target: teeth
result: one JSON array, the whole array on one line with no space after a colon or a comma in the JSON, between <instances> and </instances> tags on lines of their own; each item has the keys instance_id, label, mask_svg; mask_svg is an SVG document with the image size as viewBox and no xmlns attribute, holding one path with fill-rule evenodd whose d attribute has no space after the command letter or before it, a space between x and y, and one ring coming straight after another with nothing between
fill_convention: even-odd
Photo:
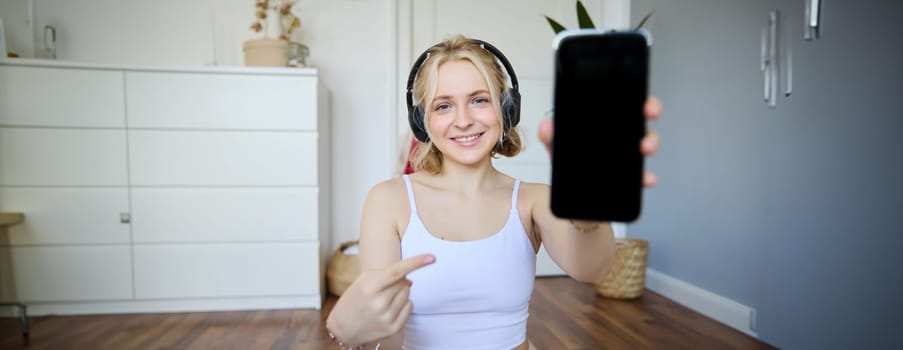
<instances>
[{"instance_id":1,"label":"teeth","mask_svg":"<svg viewBox=\"0 0 903 350\"><path fill-rule=\"evenodd\" d=\"M478 138L479 135L473 135L471 136L455 138L454 139L455 141L460 142L467 142L472 141Z\"/></svg>"}]
</instances>

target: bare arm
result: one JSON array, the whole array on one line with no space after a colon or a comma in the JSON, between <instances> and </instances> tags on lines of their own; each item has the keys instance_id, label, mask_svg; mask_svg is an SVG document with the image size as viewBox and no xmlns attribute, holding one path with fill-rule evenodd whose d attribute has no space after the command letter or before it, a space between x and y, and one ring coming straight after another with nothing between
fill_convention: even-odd
<instances>
[{"instance_id":1,"label":"bare arm","mask_svg":"<svg viewBox=\"0 0 903 350\"><path fill-rule=\"evenodd\" d=\"M387 213L388 208L393 208L391 188L386 182L373 188L365 203L362 216L360 231L360 259L361 269L378 269L387 267L400 260L401 254L398 226L394 221L393 215ZM381 349L389 350L402 348L404 328L394 334L379 341Z\"/></svg>"},{"instance_id":2,"label":"bare arm","mask_svg":"<svg viewBox=\"0 0 903 350\"><path fill-rule=\"evenodd\" d=\"M604 278L614 258L615 250L615 243L611 224L607 222L572 222L557 218L551 212L549 204L549 187L545 185L534 185L538 187L534 192L531 199L533 204L532 214L534 227L551 258L568 274L578 280L588 282L600 281ZM647 157L655 153L659 147L660 140L656 132L649 130L639 145L642 154ZM553 135L552 121L548 118L539 124L539 138L549 151ZM657 98L648 98L643 110L647 120L657 120L661 113L661 105ZM644 187L652 187L656 182L656 176L647 170L643 176Z\"/></svg>"},{"instance_id":3,"label":"bare arm","mask_svg":"<svg viewBox=\"0 0 903 350\"><path fill-rule=\"evenodd\" d=\"M399 261L401 256L401 251L396 219L397 215L393 215L397 208L397 203L393 199L392 186L391 182L384 182L373 187L370 191L365 202L360 227L360 257L361 270L385 268Z\"/></svg>"},{"instance_id":4,"label":"bare arm","mask_svg":"<svg viewBox=\"0 0 903 350\"><path fill-rule=\"evenodd\" d=\"M381 343L380 349L400 349L401 331L413 308L409 298L410 288L410 281L405 278L407 274L421 267L432 263L435 259L430 255L421 255L401 260L400 244L396 220L399 208L395 185L391 180L374 186L368 194L364 207L361 223L360 238L360 252L361 274L340 297L326 321L328 328L332 330L339 339L351 345Z\"/></svg>"},{"instance_id":5,"label":"bare arm","mask_svg":"<svg viewBox=\"0 0 903 350\"><path fill-rule=\"evenodd\" d=\"M614 233L611 224L607 222L579 222L572 223L567 220L559 219L551 212L549 204L549 186L542 184L531 184L530 196L533 203L532 212L534 228L550 256L562 270L575 279L582 282L596 282L604 279L614 259L615 247Z\"/></svg>"}]
</instances>

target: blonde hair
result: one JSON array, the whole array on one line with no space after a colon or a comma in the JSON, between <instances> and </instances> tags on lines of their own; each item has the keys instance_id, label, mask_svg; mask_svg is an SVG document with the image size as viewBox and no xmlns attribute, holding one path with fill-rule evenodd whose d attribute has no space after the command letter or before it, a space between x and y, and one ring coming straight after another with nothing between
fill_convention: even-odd
<instances>
[{"instance_id":1,"label":"blonde hair","mask_svg":"<svg viewBox=\"0 0 903 350\"><path fill-rule=\"evenodd\" d=\"M433 100L438 90L438 67L445 62L463 60L472 63L487 83L494 108L498 117L499 125L504 126L503 115L501 109L502 101L511 97L507 96L507 75L501 65L496 61L496 57L473 40L462 35L457 35L430 48L428 58L423 62L414 82L413 91L413 103L423 111L423 125L428 125L426 119L430 117L431 109L426 107L427 102ZM442 171L443 158L441 153L435 146L428 128L424 128L430 137L427 142L419 144L413 152L411 163L416 171L425 171L431 174L438 174ZM503 128L499 140L491 152L492 157L499 155L512 157L520 153L523 147L520 134L516 127L511 127L508 131Z\"/></svg>"}]
</instances>

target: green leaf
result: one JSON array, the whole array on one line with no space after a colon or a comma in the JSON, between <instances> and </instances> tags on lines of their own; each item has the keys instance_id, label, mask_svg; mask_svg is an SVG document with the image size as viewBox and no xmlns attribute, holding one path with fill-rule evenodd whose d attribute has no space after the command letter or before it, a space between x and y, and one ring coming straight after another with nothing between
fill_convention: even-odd
<instances>
[{"instance_id":1,"label":"green leaf","mask_svg":"<svg viewBox=\"0 0 903 350\"><path fill-rule=\"evenodd\" d=\"M578 0L576 5L577 9L577 14L579 26L581 28L587 28L594 29L595 27L587 11L582 2Z\"/></svg>"},{"instance_id":2,"label":"green leaf","mask_svg":"<svg viewBox=\"0 0 903 350\"><path fill-rule=\"evenodd\" d=\"M565 27L556 21L551 18L547 16L544 16L555 33L556 34L566 29Z\"/></svg>"},{"instance_id":3,"label":"green leaf","mask_svg":"<svg viewBox=\"0 0 903 350\"><path fill-rule=\"evenodd\" d=\"M637 29L637 30L643 27L645 24L650 18L654 12L654 11L655 10L651 11L647 14L644 17L640 22L635 29Z\"/></svg>"}]
</instances>

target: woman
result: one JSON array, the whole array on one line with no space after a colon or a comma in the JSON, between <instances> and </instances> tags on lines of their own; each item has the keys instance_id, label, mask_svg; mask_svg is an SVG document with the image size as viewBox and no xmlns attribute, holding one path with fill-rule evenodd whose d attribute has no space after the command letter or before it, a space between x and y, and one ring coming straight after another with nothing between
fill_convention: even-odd
<instances>
[{"instance_id":1,"label":"woman","mask_svg":"<svg viewBox=\"0 0 903 350\"><path fill-rule=\"evenodd\" d=\"M507 66L507 60L489 44L458 35L431 48L413 68L409 102L412 131L423 142L412 159L416 172L376 184L367 195L361 223L360 247L361 275L342 295L325 321L330 336L346 349L370 348L398 349L403 338L404 349L533 349L526 335L529 301L534 284L536 254L542 245L566 274L582 282L602 281L613 260L615 245L611 223L570 221L557 218L549 210L549 185L521 182L497 170L491 160L499 155L511 157L521 152L521 139L516 127L519 98L516 89L506 87L508 78L497 59ZM649 156L658 148L658 137L650 131L639 146ZM552 133L550 120L542 122L538 138L549 148ZM652 98L645 107L648 120L659 116L659 104ZM650 187L656 179L648 173L643 183Z\"/></svg>"}]
</instances>

